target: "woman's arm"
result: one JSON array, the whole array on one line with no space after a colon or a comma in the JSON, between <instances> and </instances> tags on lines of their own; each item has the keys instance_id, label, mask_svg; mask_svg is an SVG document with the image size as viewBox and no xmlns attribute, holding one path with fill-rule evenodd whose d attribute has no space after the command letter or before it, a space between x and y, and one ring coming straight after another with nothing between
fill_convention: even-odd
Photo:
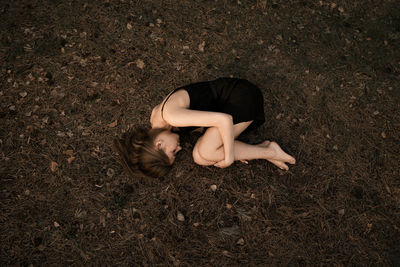
<instances>
[{"instance_id":1,"label":"woman's arm","mask_svg":"<svg viewBox=\"0 0 400 267\"><path fill-rule=\"evenodd\" d=\"M187 127L191 126L206 127L216 127L219 131L224 145L224 149L225 157L224 161L216 164L217 167L227 167L233 163L234 159L234 138L233 123L232 116L228 114L216 112L201 111L193 110L188 109L179 107L175 107L169 106L168 111L164 110L164 120L172 126L179 127Z\"/></svg>"}]
</instances>

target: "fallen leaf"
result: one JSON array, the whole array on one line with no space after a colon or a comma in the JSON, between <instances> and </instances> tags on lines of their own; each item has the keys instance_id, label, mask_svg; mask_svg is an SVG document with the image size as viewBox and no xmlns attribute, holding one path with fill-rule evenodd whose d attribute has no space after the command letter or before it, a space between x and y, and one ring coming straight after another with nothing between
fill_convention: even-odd
<instances>
[{"instance_id":1,"label":"fallen leaf","mask_svg":"<svg viewBox=\"0 0 400 267\"><path fill-rule=\"evenodd\" d=\"M225 251L222 252L223 255L227 257L231 258L234 256L232 254L225 250Z\"/></svg>"},{"instance_id":2,"label":"fallen leaf","mask_svg":"<svg viewBox=\"0 0 400 267\"><path fill-rule=\"evenodd\" d=\"M68 156L72 156L73 154L73 150L65 150L67 151L63 151L63 154Z\"/></svg>"},{"instance_id":3,"label":"fallen leaf","mask_svg":"<svg viewBox=\"0 0 400 267\"><path fill-rule=\"evenodd\" d=\"M70 165L74 159L75 161L75 157L72 156L68 158L67 161Z\"/></svg>"},{"instance_id":4,"label":"fallen leaf","mask_svg":"<svg viewBox=\"0 0 400 267\"><path fill-rule=\"evenodd\" d=\"M217 186L213 184L213 185L210 186L210 188L214 193L217 189Z\"/></svg>"},{"instance_id":5,"label":"fallen leaf","mask_svg":"<svg viewBox=\"0 0 400 267\"><path fill-rule=\"evenodd\" d=\"M99 221L102 226L105 227L106 225L106 219L104 215L100 215Z\"/></svg>"},{"instance_id":6,"label":"fallen leaf","mask_svg":"<svg viewBox=\"0 0 400 267\"><path fill-rule=\"evenodd\" d=\"M201 44L199 44L198 48L200 52L204 52L205 42L204 40Z\"/></svg>"},{"instance_id":7,"label":"fallen leaf","mask_svg":"<svg viewBox=\"0 0 400 267\"><path fill-rule=\"evenodd\" d=\"M226 204L226 208L229 209L233 208L232 207L232 205L230 204Z\"/></svg>"},{"instance_id":8,"label":"fallen leaf","mask_svg":"<svg viewBox=\"0 0 400 267\"><path fill-rule=\"evenodd\" d=\"M143 69L145 67L145 63L140 59L137 59L135 62L137 67L141 69Z\"/></svg>"},{"instance_id":9,"label":"fallen leaf","mask_svg":"<svg viewBox=\"0 0 400 267\"><path fill-rule=\"evenodd\" d=\"M132 26L129 22L126 26L128 30L131 30L132 28Z\"/></svg>"},{"instance_id":10,"label":"fallen leaf","mask_svg":"<svg viewBox=\"0 0 400 267\"><path fill-rule=\"evenodd\" d=\"M107 125L108 127L113 128L116 126L117 126L118 122L116 119L115 121Z\"/></svg>"},{"instance_id":11,"label":"fallen leaf","mask_svg":"<svg viewBox=\"0 0 400 267\"><path fill-rule=\"evenodd\" d=\"M54 97L58 95L58 93L56 89L54 89L50 92L51 96L53 96Z\"/></svg>"},{"instance_id":12,"label":"fallen leaf","mask_svg":"<svg viewBox=\"0 0 400 267\"><path fill-rule=\"evenodd\" d=\"M383 133L382 131L381 136L384 140L386 137L387 137L384 131Z\"/></svg>"},{"instance_id":13,"label":"fallen leaf","mask_svg":"<svg viewBox=\"0 0 400 267\"><path fill-rule=\"evenodd\" d=\"M240 245L244 245L245 242L243 238L240 238L237 242L236 244Z\"/></svg>"},{"instance_id":14,"label":"fallen leaf","mask_svg":"<svg viewBox=\"0 0 400 267\"><path fill-rule=\"evenodd\" d=\"M192 224L194 225L193 226L197 227L201 224L197 222L196 222Z\"/></svg>"},{"instance_id":15,"label":"fallen leaf","mask_svg":"<svg viewBox=\"0 0 400 267\"><path fill-rule=\"evenodd\" d=\"M52 161L51 160L50 167L51 172L55 172L57 168L58 164L56 162Z\"/></svg>"},{"instance_id":16,"label":"fallen leaf","mask_svg":"<svg viewBox=\"0 0 400 267\"><path fill-rule=\"evenodd\" d=\"M54 221L54 223L53 223L56 228L60 227L60 224L58 222Z\"/></svg>"}]
</instances>

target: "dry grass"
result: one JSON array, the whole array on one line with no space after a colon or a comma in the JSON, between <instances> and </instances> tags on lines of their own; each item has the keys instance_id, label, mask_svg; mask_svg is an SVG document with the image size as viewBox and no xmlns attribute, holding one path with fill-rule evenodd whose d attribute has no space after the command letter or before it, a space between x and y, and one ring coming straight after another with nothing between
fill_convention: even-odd
<instances>
[{"instance_id":1,"label":"dry grass","mask_svg":"<svg viewBox=\"0 0 400 267\"><path fill-rule=\"evenodd\" d=\"M396 1L338 1L333 4L320 1L121 1L88 2L22 1L0 4L1 108L0 114L1 180L1 264L29 266L44 265L240 265L399 265L399 208L400 200L399 167L399 36L400 32L399 9ZM173 171L160 182L142 177L129 178L115 160L111 148L111 140L130 126L148 124L149 110L174 88L189 83L229 75L246 78L259 85L264 92L267 123L258 131L242 138L254 142L266 139L276 140L299 161L289 172L283 172L263 161L252 161L248 166L237 163L225 170L196 166L191 160L191 150L196 136L182 136L184 149L179 155ZM184 221L177 220L178 212L184 216ZM211 184L217 186L216 192L210 189Z\"/></svg>"}]
</instances>

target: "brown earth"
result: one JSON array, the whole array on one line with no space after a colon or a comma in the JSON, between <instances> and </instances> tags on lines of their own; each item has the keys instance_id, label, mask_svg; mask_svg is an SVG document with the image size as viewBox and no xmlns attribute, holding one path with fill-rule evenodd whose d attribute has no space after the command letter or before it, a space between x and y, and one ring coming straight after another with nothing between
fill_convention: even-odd
<instances>
[{"instance_id":1,"label":"brown earth","mask_svg":"<svg viewBox=\"0 0 400 267\"><path fill-rule=\"evenodd\" d=\"M400 266L400 183L399 156L400 108L400 6L397 0L371 1L251 1L129 0L89 1L0 1L1 46L0 110L1 184L1 265L42 266L67 265L182 265L279 265ZM242 138L254 143L265 139L274 140L296 157L298 163L286 173L264 161L258 160L245 165L238 162L226 169L196 166L191 158L191 150L197 136L182 136L184 146L171 173L161 181L139 176L130 178L118 163L111 149L112 139L134 125L148 125L151 108L176 86L230 75L245 78L259 85L264 93L267 122L256 132Z\"/></svg>"}]
</instances>

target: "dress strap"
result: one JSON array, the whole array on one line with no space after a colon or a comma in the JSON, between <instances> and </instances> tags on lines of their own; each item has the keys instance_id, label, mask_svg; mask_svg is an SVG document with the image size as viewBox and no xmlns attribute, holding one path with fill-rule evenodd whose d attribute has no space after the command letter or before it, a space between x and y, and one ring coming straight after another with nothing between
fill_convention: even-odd
<instances>
[{"instance_id":1,"label":"dress strap","mask_svg":"<svg viewBox=\"0 0 400 267\"><path fill-rule=\"evenodd\" d=\"M163 113L164 107L166 103L172 94L175 93L178 89L182 89L181 88L177 88L173 90L166 98L163 104L161 109L161 113L162 119L164 119L163 117Z\"/></svg>"}]
</instances>

